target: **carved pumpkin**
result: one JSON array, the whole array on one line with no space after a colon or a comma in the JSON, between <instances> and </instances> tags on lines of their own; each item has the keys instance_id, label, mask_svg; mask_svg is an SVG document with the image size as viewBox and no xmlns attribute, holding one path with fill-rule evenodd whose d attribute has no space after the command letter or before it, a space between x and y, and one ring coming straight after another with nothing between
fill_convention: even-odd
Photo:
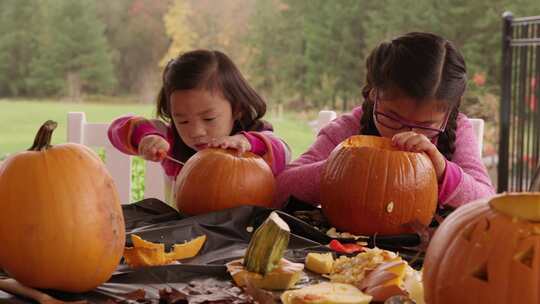
<instances>
[{"instance_id":1,"label":"carved pumpkin","mask_svg":"<svg viewBox=\"0 0 540 304\"><path fill-rule=\"evenodd\" d=\"M436 232L429 245L424 264L424 279L426 303L434 304L459 303L465 304L480 303L500 304L515 303L540 303L540 193L514 193L500 195L468 204L459 208L446 218Z\"/></svg>"},{"instance_id":2,"label":"carved pumpkin","mask_svg":"<svg viewBox=\"0 0 540 304\"><path fill-rule=\"evenodd\" d=\"M27 286L73 292L81 292L91 290L109 279L119 262L123 252L125 239L124 222L117 191L111 177L100 159L93 151L82 145L69 143L50 146L50 139L56 123L48 120L39 130L33 146L27 151L18 153L6 159L0 168L0 267L11 276Z\"/></svg>"},{"instance_id":3,"label":"carved pumpkin","mask_svg":"<svg viewBox=\"0 0 540 304\"><path fill-rule=\"evenodd\" d=\"M262 158L248 151L240 155L236 150L213 149L208 148L198 152L188 160L177 178L175 199L178 209L187 214L193 215L246 205L254 205L271 207L275 188L275 182L273 174L270 168Z\"/></svg>"},{"instance_id":4,"label":"carved pumpkin","mask_svg":"<svg viewBox=\"0 0 540 304\"><path fill-rule=\"evenodd\" d=\"M330 155L321 176L321 202L323 211L330 223L339 230L359 234L399 234L413 231L406 223L417 221L424 225L429 225L437 204L437 180L433 166L428 156L422 153L417 153L400 151L393 147L390 139L374 136L352 136L340 144Z\"/></svg>"}]
</instances>

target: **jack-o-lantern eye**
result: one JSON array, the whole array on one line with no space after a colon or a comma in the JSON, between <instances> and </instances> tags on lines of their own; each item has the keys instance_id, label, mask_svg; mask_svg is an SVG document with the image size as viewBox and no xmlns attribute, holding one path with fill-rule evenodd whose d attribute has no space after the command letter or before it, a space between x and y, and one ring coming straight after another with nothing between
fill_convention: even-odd
<instances>
[{"instance_id":1,"label":"jack-o-lantern eye","mask_svg":"<svg viewBox=\"0 0 540 304\"><path fill-rule=\"evenodd\" d=\"M489 278L488 271L487 262L484 262L482 263L476 267L472 273L472 276L475 278L485 282L489 282Z\"/></svg>"},{"instance_id":2,"label":"jack-o-lantern eye","mask_svg":"<svg viewBox=\"0 0 540 304\"><path fill-rule=\"evenodd\" d=\"M475 234L481 234L485 236L486 233L488 233L491 227L491 224L489 219L484 217L477 222L473 224L472 224L464 230L463 235L467 240L471 241L473 238Z\"/></svg>"},{"instance_id":3,"label":"jack-o-lantern eye","mask_svg":"<svg viewBox=\"0 0 540 304\"><path fill-rule=\"evenodd\" d=\"M532 269L535 256L535 248L532 244L529 248L524 251L519 252L514 255L514 260L519 262L524 265Z\"/></svg>"},{"instance_id":4,"label":"jack-o-lantern eye","mask_svg":"<svg viewBox=\"0 0 540 304\"><path fill-rule=\"evenodd\" d=\"M334 149L327 161L321 176L321 203L323 211L331 224L339 230L359 234L394 234L414 232L411 223L415 222L426 226L431 222L437 203L438 188L436 175L431 161L426 154L401 151L393 146L390 139L374 136L352 136L344 141Z\"/></svg>"}]
</instances>

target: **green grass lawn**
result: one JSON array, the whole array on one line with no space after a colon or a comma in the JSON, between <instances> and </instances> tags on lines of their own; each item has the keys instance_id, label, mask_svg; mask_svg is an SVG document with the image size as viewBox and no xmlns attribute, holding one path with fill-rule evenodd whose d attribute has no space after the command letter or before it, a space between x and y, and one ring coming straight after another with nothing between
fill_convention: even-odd
<instances>
[{"instance_id":1,"label":"green grass lawn","mask_svg":"<svg viewBox=\"0 0 540 304\"><path fill-rule=\"evenodd\" d=\"M153 105L131 104L76 103L72 103L45 101L13 101L0 99L0 146L0 159L12 153L24 150L31 146L35 135L42 123L49 119L57 121L59 125L54 133L52 141L55 144L66 142L67 132L67 112L81 111L86 113L87 122L109 122L114 118L127 113L131 113L151 117L155 113ZM267 118L273 125L276 133L286 141L293 151L293 158L297 157L307 149L314 139L313 133L308 125L306 120L293 113L287 113L280 120L269 115Z\"/></svg>"},{"instance_id":2,"label":"green grass lawn","mask_svg":"<svg viewBox=\"0 0 540 304\"><path fill-rule=\"evenodd\" d=\"M0 99L0 150L0 160L4 159L7 155L25 150L31 146L37 131L44 121L50 119L58 122L58 126L53 135L52 144L66 143L67 133L67 113L80 111L86 113L87 122L109 122L116 117L124 114L131 113L153 118L154 112L153 105L132 104L80 103L75 103L44 101L16 101ZM272 123L276 134L285 140L293 151L293 160L307 149L314 139L314 135L308 124L306 119L294 113L287 113L281 118L274 118L270 115L265 118ZM135 201L142 199L144 191L144 161L139 158L134 158L132 176L132 196Z\"/></svg>"},{"instance_id":3,"label":"green grass lawn","mask_svg":"<svg viewBox=\"0 0 540 304\"><path fill-rule=\"evenodd\" d=\"M19 151L25 150L31 146L35 135L42 123L49 119L57 121L58 126L52 137L53 144L66 142L67 134L67 113L71 111L81 111L86 113L87 122L109 122L116 117L129 112L147 116L151 116L154 110L151 105L127 104L114 104L114 105L94 103L95 104L79 103L70 103L43 101L14 101L0 100L0 143L0 157Z\"/></svg>"}]
</instances>

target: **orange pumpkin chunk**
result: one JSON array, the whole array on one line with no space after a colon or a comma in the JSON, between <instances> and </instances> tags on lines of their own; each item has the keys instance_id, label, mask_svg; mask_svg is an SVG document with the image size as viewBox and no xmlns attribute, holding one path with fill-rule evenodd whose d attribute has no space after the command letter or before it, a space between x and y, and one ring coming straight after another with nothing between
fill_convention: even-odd
<instances>
[{"instance_id":1,"label":"orange pumpkin chunk","mask_svg":"<svg viewBox=\"0 0 540 304\"><path fill-rule=\"evenodd\" d=\"M124 257L127 264L132 267L156 266L169 264L177 260L190 258L196 256L204 244L206 239L205 235L200 236L188 242L181 244L174 244L172 252L165 252L165 248L164 244L147 241L132 233L131 237L134 247L126 247L124 251Z\"/></svg>"},{"instance_id":2,"label":"orange pumpkin chunk","mask_svg":"<svg viewBox=\"0 0 540 304\"><path fill-rule=\"evenodd\" d=\"M190 258L196 256L204 244L207 236L203 235L183 244L175 244L172 251L166 254L168 258L176 260L185 259Z\"/></svg>"},{"instance_id":3,"label":"orange pumpkin chunk","mask_svg":"<svg viewBox=\"0 0 540 304\"><path fill-rule=\"evenodd\" d=\"M156 248L132 247L127 247L124 251L124 256L126 263L130 266L134 268L138 267L166 265L172 262L165 257L164 251L160 250Z\"/></svg>"}]
</instances>

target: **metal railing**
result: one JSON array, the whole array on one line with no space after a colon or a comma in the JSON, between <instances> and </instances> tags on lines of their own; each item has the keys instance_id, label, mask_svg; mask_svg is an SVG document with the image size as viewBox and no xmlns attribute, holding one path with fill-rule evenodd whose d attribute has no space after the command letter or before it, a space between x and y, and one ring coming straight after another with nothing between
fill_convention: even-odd
<instances>
[{"instance_id":1,"label":"metal railing","mask_svg":"<svg viewBox=\"0 0 540 304\"><path fill-rule=\"evenodd\" d=\"M511 13L506 12L503 16L502 51L502 75L500 113L500 137L498 175L498 192L507 191L526 191L530 188L536 170L539 165L540 155L540 16L520 18L514 18Z\"/></svg>"}]
</instances>

